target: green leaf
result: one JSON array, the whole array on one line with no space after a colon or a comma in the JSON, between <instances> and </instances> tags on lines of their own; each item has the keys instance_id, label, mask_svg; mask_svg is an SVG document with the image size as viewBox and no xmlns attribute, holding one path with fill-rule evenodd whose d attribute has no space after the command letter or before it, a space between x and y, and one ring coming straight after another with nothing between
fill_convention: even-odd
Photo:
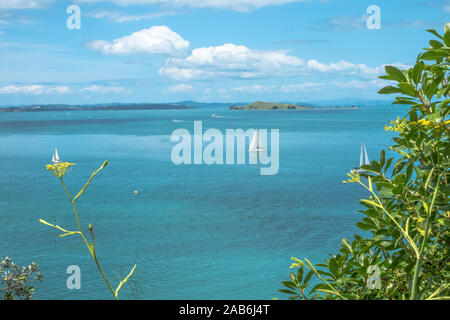
<instances>
[{"instance_id":1,"label":"green leaf","mask_svg":"<svg viewBox=\"0 0 450 320\"><path fill-rule=\"evenodd\" d=\"M303 284L307 284L310 280L312 276L314 273L313 271L309 271L306 276L303 282Z\"/></svg>"},{"instance_id":2,"label":"green leaf","mask_svg":"<svg viewBox=\"0 0 450 320\"><path fill-rule=\"evenodd\" d=\"M430 45L435 49L436 49L440 48L444 46L440 41L434 40L430 40Z\"/></svg>"},{"instance_id":3,"label":"green leaf","mask_svg":"<svg viewBox=\"0 0 450 320\"><path fill-rule=\"evenodd\" d=\"M290 281L282 281L281 284L282 284L286 287L291 289L295 289L296 287L294 283Z\"/></svg>"},{"instance_id":4,"label":"green leaf","mask_svg":"<svg viewBox=\"0 0 450 320\"><path fill-rule=\"evenodd\" d=\"M392 245L393 244L389 241L381 241L380 244L382 247L387 247Z\"/></svg>"},{"instance_id":5,"label":"green leaf","mask_svg":"<svg viewBox=\"0 0 450 320\"><path fill-rule=\"evenodd\" d=\"M396 97L396 100L392 103L395 104L412 105L416 104L417 102L414 100L410 98L402 97Z\"/></svg>"},{"instance_id":6,"label":"green leaf","mask_svg":"<svg viewBox=\"0 0 450 320\"><path fill-rule=\"evenodd\" d=\"M396 80L391 77L392 76L387 75L382 75L378 77L378 78L386 80Z\"/></svg>"},{"instance_id":7,"label":"green leaf","mask_svg":"<svg viewBox=\"0 0 450 320\"><path fill-rule=\"evenodd\" d=\"M421 61L417 63L416 64L413 69L413 80L416 85L420 82L424 68L424 63Z\"/></svg>"},{"instance_id":8,"label":"green leaf","mask_svg":"<svg viewBox=\"0 0 450 320\"><path fill-rule=\"evenodd\" d=\"M383 168L385 164L385 150L382 150L380 153L380 167Z\"/></svg>"},{"instance_id":9,"label":"green leaf","mask_svg":"<svg viewBox=\"0 0 450 320\"><path fill-rule=\"evenodd\" d=\"M378 91L379 94L388 94L397 93L401 93L401 90L399 88L391 86L386 86Z\"/></svg>"},{"instance_id":10,"label":"green leaf","mask_svg":"<svg viewBox=\"0 0 450 320\"><path fill-rule=\"evenodd\" d=\"M379 204L373 201L365 199L361 200L362 205L363 204L366 204L370 206L372 206L378 208L382 208Z\"/></svg>"},{"instance_id":11,"label":"green leaf","mask_svg":"<svg viewBox=\"0 0 450 320\"><path fill-rule=\"evenodd\" d=\"M445 33L444 37L443 41L444 39L444 42L447 47L450 47L450 31L449 31Z\"/></svg>"},{"instance_id":12,"label":"green leaf","mask_svg":"<svg viewBox=\"0 0 450 320\"><path fill-rule=\"evenodd\" d=\"M418 120L417 112L413 110L413 112L412 110L409 114L410 121L415 122L419 121Z\"/></svg>"},{"instance_id":13,"label":"green leaf","mask_svg":"<svg viewBox=\"0 0 450 320\"><path fill-rule=\"evenodd\" d=\"M409 96L416 97L417 97L417 92L413 85L412 85L408 83L402 82L404 83L399 83L399 85L398 85L402 93Z\"/></svg>"},{"instance_id":14,"label":"green leaf","mask_svg":"<svg viewBox=\"0 0 450 320\"><path fill-rule=\"evenodd\" d=\"M353 252L352 248L348 240L349 239L343 238L342 241L342 246L346 247L351 253Z\"/></svg>"},{"instance_id":15,"label":"green leaf","mask_svg":"<svg viewBox=\"0 0 450 320\"><path fill-rule=\"evenodd\" d=\"M298 293L291 290L283 289L278 290L279 292L287 294L298 295Z\"/></svg>"},{"instance_id":16,"label":"green leaf","mask_svg":"<svg viewBox=\"0 0 450 320\"><path fill-rule=\"evenodd\" d=\"M304 270L303 268L299 268L297 272L297 278L298 282L300 282L301 283L303 278Z\"/></svg>"},{"instance_id":17,"label":"green leaf","mask_svg":"<svg viewBox=\"0 0 450 320\"><path fill-rule=\"evenodd\" d=\"M399 82L407 82L407 79L403 72L397 68L393 66L385 66L385 70L388 75L390 76L395 80Z\"/></svg>"},{"instance_id":18,"label":"green leaf","mask_svg":"<svg viewBox=\"0 0 450 320\"><path fill-rule=\"evenodd\" d=\"M428 84L427 85L424 91L425 91L425 94L429 100L437 93L438 85L439 87L439 82L435 81L432 82Z\"/></svg>"},{"instance_id":19,"label":"green leaf","mask_svg":"<svg viewBox=\"0 0 450 320\"><path fill-rule=\"evenodd\" d=\"M365 231L367 231L372 227L370 226L369 226L361 222L357 222L359 223L356 223L356 226L361 229Z\"/></svg>"},{"instance_id":20,"label":"green leaf","mask_svg":"<svg viewBox=\"0 0 450 320\"><path fill-rule=\"evenodd\" d=\"M329 262L329 269L333 275L338 276L338 269L337 265L336 260L335 258L331 258Z\"/></svg>"},{"instance_id":21,"label":"green leaf","mask_svg":"<svg viewBox=\"0 0 450 320\"><path fill-rule=\"evenodd\" d=\"M439 50L430 50L421 55L421 59L426 60L439 60L443 58L448 56L448 55L445 51Z\"/></svg>"},{"instance_id":22,"label":"green leaf","mask_svg":"<svg viewBox=\"0 0 450 320\"><path fill-rule=\"evenodd\" d=\"M431 33L441 39L442 39L444 38L440 35L439 34L436 30L432 29L427 29L426 31Z\"/></svg>"}]
</instances>

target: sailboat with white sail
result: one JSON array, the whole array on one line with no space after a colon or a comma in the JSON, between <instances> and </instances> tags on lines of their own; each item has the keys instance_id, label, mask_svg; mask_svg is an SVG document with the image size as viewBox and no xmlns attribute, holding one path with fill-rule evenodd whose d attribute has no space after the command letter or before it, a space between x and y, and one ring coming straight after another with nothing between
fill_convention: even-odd
<instances>
[{"instance_id":1,"label":"sailboat with white sail","mask_svg":"<svg viewBox=\"0 0 450 320\"><path fill-rule=\"evenodd\" d=\"M362 166L370 164L370 162L365 144L363 139L362 138L361 143L360 160L360 164L358 168L354 168L352 171L352 173L361 173L365 171L366 170L361 169Z\"/></svg>"},{"instance_id":2,"label":"sailboat with white sail","mask_svg":"<svg viewBox=\"0 0 450 320\"><path fill-rule=\"evenodd\" d=\"M52 158L52 162L56 164L59 163L61 163L57 149L56 147L55 149L55 153L54 153Z\"/></svg>"},{"instance_id":3,"label":"sailboat with white sail","mask_svg":"<svg viewBox=\"0 0 450 320\"><path fill-rule=\"evenodd\" d=\"M259 135L259 131L256 129L252 138L249 149L249 152L264 152L265 150L261 143Z\"/></svg>"}]
</instances>

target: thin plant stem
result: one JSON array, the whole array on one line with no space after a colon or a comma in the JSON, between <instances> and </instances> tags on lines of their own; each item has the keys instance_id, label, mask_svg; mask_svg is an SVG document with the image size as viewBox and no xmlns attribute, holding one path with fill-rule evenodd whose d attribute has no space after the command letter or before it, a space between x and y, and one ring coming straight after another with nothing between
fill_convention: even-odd
<instances>
[{"instance_id":1,"label":"thin plant stem","mask_svg":"<svg viewBox=\"0 0 450 320\"><path fill-rule=\"evenodd\" d=\"M80 235L94 261L95 262L98 269L102 275L104 280L107 285L108 288L113 295L116 300L119 300L118 296L115 292L106 275L101 267L96 255L95 249L95 245L94 240L91 245L87 240L83 233L77 209L65 185L62 177L60 177L60 180L63 187L67 196L71 203L75 216L76 221Z\"/></svg>"}]
</instances>

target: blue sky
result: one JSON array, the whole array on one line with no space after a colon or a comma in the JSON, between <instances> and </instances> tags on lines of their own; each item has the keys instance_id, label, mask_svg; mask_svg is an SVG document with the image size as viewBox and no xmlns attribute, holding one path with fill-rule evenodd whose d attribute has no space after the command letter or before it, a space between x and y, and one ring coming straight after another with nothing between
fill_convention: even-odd
<instances>
[{"instance_id":1,"label":"blue sky","mask_svg":"<svg viewBox=\"0 0 450 320\"><path fill-rule=\"evenodd\" d=\"M444 23L450 21L450 0L260 0L0 0L0 105L67 103L142 102L174 102L184 100L236 102L259 100L282 101L308 101L349 98L378 99L377 90L387 83L377 78L387 63L405 67L413 64L419 51L429 43L430 35L424 29L433 28L442 31ZM381 29L369 30L366 25L367 9L371 5L378 5L381 13ZM71 5L78 5L81 11L81 29L67 29L66 21L70 15L65 10Z\"/></svg>"}]
</instances>

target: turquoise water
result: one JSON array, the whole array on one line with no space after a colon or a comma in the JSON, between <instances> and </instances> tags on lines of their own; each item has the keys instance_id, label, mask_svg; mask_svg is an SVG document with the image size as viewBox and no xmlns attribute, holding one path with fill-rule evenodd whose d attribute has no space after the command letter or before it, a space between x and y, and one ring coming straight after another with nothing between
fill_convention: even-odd
<instances>
[{"instance_id":1,"label":"turquoise water","mask_svg":"<svg viewBox=\"0 0 450 320\"><path fill-rule=\"evenodd\" d=\"M299 110L265 111L196 110L9 113L0 114L0 256L8 256L20 264L38 262L45 279L36 291L36 299L110 299L109 293L80 239L75 236L58 238L58 232L39 223L39 217L67 228L75 228L73 213L58 180L44 168L50 161L54 146L58 148L62 160L78 163L65 179L70 192L75 195L87 180L91 172L107 159L111 163L101 172L78 202L81 221L85 228L91 222L95 227L98 256L108 275L117 284L117 274L125 277L134 263L138 264L132 287L127 286L120 292L123 299L258 299L285 298L277 290L281 288L280 281L288 279L291 256L307 257L316 264L336 251L342 237L350 237L359 231L354 225L361 217L358 200L366 195L357 185L342 185L348 171L359 164L360 139L364 136L370 159L378 158L379 151L390 143L391 136L384 131L384 124L403 112L390 106L359 110L303 111ZM175 128L185 128L193 132L193 120L203 120L203 129L252 128L280 129L280 169L276 176L260 176L258 165L174 165L169 157L174 144L169 138ZM78 265L81 269L81 290L66 289L66 270L69 265ZM211 119L211 113L217 113L221 118ZM134 195L133 190L140 190L140 195Z\"/></svg>"}]
</instances>

